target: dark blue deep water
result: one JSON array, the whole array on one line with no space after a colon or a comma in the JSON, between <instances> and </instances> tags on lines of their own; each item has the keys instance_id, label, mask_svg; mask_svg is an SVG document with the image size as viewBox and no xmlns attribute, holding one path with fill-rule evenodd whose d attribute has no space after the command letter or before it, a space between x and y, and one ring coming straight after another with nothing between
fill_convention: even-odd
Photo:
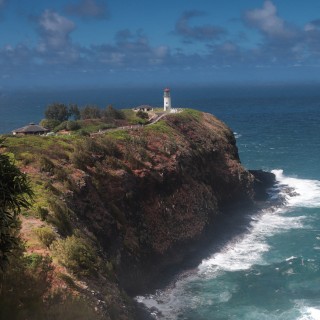
<instances>
[{"instance_id":1,"label":"dark blue deep water","mask_svg":"<svg viewBox=\"0 0 320 320\"><path fill-rule=\"evenodd\" d=\"M241 160L244 166L251 169L262 169L275 172L279 184L276 190L271 190L270 195L276 198L280 195L286 200L281 206L271 203L269 207L252 215L243 211L248 217L244 232L232 237L217 249L217 247L194 269L177 276L169 286L136 299L149 307L155 319L190 320L265 320L297 320L320 319L320 124L320 87L314 86L291 86L180 88L172 88L173 105L179 107L192 107L214 114L228 124L235 133ZM162 106L162 88L143 89L98 89L75 91L61 91L3 92L0 96L0 133L4 133L32 121L39 121L43 116L43 111L48 103L55 101L68 103L73 102L83 105L91 103L104 107L110 103L119 108L146 104Z\"/></svg>"}]
</instances>

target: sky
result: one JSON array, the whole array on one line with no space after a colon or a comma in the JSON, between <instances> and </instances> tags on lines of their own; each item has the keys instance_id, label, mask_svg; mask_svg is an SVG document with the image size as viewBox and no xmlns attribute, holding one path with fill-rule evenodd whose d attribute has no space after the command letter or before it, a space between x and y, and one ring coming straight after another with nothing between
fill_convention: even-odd
<instances>
[{"instance_id":1,"label":"sky","mask_svg":"<svg viewBox=\"0 0 320 320\"><path fill-rule=\"evenodd\" d=\"M320 82L320 0L314 0L264 0L165 0L161 1L139 0L53 0L0 0L0 89L11 88L59 87L59 88L121 86L131 87L149 85L194 85L252 83L281 83Z\"/></svg>"}]
</instances>

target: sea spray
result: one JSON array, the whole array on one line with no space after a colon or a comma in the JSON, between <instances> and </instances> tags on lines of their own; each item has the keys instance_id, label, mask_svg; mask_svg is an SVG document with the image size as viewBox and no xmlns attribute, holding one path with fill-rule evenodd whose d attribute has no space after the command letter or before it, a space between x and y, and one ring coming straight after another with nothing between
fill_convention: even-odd
<instances>
[{"instance_id":1,"label":"sea spray","mask_svg":"<svg viewBox=\"0 0 320 320\"><path fill-rule=\"evenodd\" d=\"M261 296L268 295L268 291L277 298L271 304L275 305L279 300L283 305L283 310L274 311L267 311L256 305L251 305L255 298L260 303L259 294L254 294L256 284L253 280L261 282L266 275L278 280L284 287L287 280L293 277L298 270L303 273L306 268L314 268L314 261L294 256L268 258L273 249L272 241L273 237L305 228L309 221L307 216L295 210L302 207L309 208L320 208L320 181L314 180L301 179L284 175L283 170L272 170L277 178L277 184L269 193L274 200L270 207L252 215L246 231L232 239L218 251L202 261L196 270L192 270L181 275L168 287L152 295L136 297L138 301L142 303L152 312L155 319L166 319L171 320L186 319L190 320L205 319L214 315L214 319L261 319L290 320L319 319L318 314L319 310L313 306L298 306L295 301L282 302L281 288L279 284L269 288L265 287L265 292L261 291ZM294 288L288 286L287 290L294 296L296 296ZM252 286L243 292L242 291L247 285ZM250 301L246 301L246 294L250 297ZM299 277L296 282L301 285ZM296 306L289 308L291 304Z\"/></svg>"}]
</instances>

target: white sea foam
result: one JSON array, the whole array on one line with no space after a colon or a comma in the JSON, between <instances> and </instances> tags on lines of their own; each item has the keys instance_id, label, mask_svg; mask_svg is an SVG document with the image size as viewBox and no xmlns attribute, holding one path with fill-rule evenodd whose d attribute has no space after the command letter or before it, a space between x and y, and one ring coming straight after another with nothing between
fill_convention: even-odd
<instances>
[{"instance_id":1,"label":"white sea foam","mask_svg":"<svg viewBox=\"0 0 320 320\"><path fill-rule=\"evenodd\" d=\"M320 318L320 309L318 308L313 307L309 307L303 306L305 307L300 307L300 309L299 309L301 316L296 320L319 320Z\"/></svg>"},{"instance_id":2,"label":"white sea foam","mask_svg":"<svg viewBox=\"0 0 320 320\"><path fill-rule=\"evenodd\" d=\"M186 278L176 281L174 285L164 290L159 290L155 295L140 296L136 297L137 301L144 304L151 312L155 319L163 319L170 320L177 319L180 313L186 308L190 310L219 303L226 303L231 299L232 295L237 289L235 285L231 285L217 284L217 286L209 291L203 290L201 288L203 284L199 284L199 277L195 274L194 274ZM197 290L197 284L200 289Z\"/></svg>"},{"instance_id":3,"label":"white sea foam","mask_svg":"<svg viewBox=\"0 0 320 320\"><path fill-rule=\"evenodd\" d=\"M283 188L283 193L285 193L286 198L288 206L293 207L300 207L315 208L320 207L320 181L316 180L300 179L293 177L288 177L283 174L283 170L278 169L271 172L275 174L277 180ZM284 187L287 186L292 189L292 192Z\"/></svg>"},{"instance_id":4,"label":"white sea foam","mask_svg":"<svg viewBox=\"0 0 320 320\"><path fill-rule=\"evenodd\" d=\"M205 290L196 291L194 284L212 279L219 283L219 276L226 273L241 270L246 270L257 264L264 265L269 264L264 259L264 254L271 249L267 239L275 235L293 229L303 228L305 216L290 216L288 213L296 207L320 207L320 181L302 179L286 177L281 169L273 171L279 183L277 187L278 191L286 200L284 204L279 207L279 203L274 207L264 210L252 217L252 219L245 233L232 240L211 256L203 261L198 267L198 269L174 283L174 285L151 296L137 297L137 300L145 304L148 309L153 310L154 319L177 319L179 315L185 308L192 309L200 308L204 305L214 304L227 302L237 290L236 284L227 284L221 283L217 289L210 288L210 292L207 296ZM307 320L320 319L320 310L312 308L305 308L301 314L301 318L292 318L290 319ZM296 257L289 257L286 261L290 261ZM279 319L275 314L274 319ZM289 319L286 316L282 319Z\"/></svg>"},{"instance_id":5,"label":"white sea foam","mask_svg":"<svg viewBox=\"0 0 320 320\"><path fill-rule=\"evenodd\" d=\"M254 264L267 264L263 259L263 253L268 251L269 249L266 239L271 236L287 230L303 227L304 216L292 217L286 216L285 213L293 207L320 207L320 181L314 180L310 180L287 177L283 174L283 170L272 170L279 184L277 188L280 193L286 200L286 204L279 208L271 208L262 212L251 221L248 232L229 243L219 252L204 260L199 267L199 272L208 276L212 276L220 270L229 271L244 270L248 269Z\"/></svg>"},{"instance_id":6,"label":"white sea foam","mask_svg":"<svg viewBox=\"0 0 320 320\"><path fill-rule=\"evenodd\" d=\"M236 132L234 132L234 135L236 139L239 139L242 135Z\"/></svg>"},{"instance_id":7,"label":"white sea foam","mask_svg":"<svg viewBox=\"0 0 320 320\"><path fill-rule=\"evenodd\" d=\"M281 215L284 213L284 209L278 209L276 210L266 210L262 212L258 218L250 223L249 231L245 234L237 238L228 244L219 252L206 259L200 264L199 269L200 273L210 277L215 275L219 270L228 271L244 270L248 269L255 264L267 264L263 259L263 253L268 251L269 249L266 239L275 234L288 230L296 228L303 228L303 217L288 217Z\"/></svg>"}]
</instances>

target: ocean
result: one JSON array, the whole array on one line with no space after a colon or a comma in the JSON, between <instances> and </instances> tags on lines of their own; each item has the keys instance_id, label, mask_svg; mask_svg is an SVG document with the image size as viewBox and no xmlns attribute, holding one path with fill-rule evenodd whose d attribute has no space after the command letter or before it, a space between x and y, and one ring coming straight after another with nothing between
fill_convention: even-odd
<instances>
[{"instance_id":1,"label":"ocean","mask_svg":"<svg viewBox=\"0 0 320 320\"><path fill-rule=\"evenodd\" d=\"M181 272L172 278L170 284L148 294L135 298L147 307L155 319L182 320L297 320L320 319L320 141L319 137L320 125L320 87L313 85L291 85L245 86L213 87L171 88L173 107L190 107L212 113L229 125L236 135L241 162L247 169L262 169L276 173L277 185L269 191L270 199L268 206L254 213L243 211L242 213L246 218L241 232L233 233L220 245L215 245L197 267ZM103 107L111 103L120 109L145 104L162 106L162 88L131 88L129 89L98 89L75 91L62 90L54 92L49 91L7 92L0 93L0 133L6 133L31 121L36 122L42 118L46 105L52 102L76 103L83 105L90 103Z\"/></svg>"}]
</instances>

